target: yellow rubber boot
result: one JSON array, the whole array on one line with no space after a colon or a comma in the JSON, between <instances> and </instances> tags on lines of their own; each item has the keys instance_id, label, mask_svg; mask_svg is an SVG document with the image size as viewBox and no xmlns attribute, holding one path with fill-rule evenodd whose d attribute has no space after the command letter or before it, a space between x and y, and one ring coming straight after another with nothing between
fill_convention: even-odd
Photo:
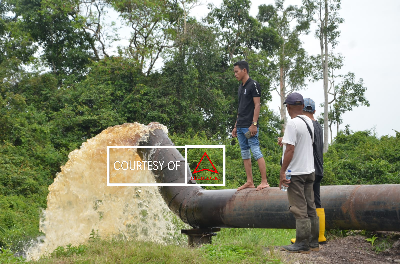
<instances>
[{"instance_id":1,"label":"yellow rubber boot","mask_svg":"<svg viewBox=\"0 0 400 264\"><path fill-rule=\"evenodd\" d=\"M318 242L322 244L326 243L325 230L325 215L324 208L316 208L316 211L319 218L319 235Z\"/></svg>"},{"instance_id":2,"label":"yellow rubber boot","mask_svg":"<svg viewBox=\"0 0 400 264\"><path fill-rule=\"evenodd\" d=\"M316 208L317 215L319 218L319 235L318 242L321 244L325 244L326 242L326 238L324 234L325 234L325 215L324 208ZM296 240L296 238L292 238L291 241L292 244L294 244Z\"/></svg>"}]
</instances>

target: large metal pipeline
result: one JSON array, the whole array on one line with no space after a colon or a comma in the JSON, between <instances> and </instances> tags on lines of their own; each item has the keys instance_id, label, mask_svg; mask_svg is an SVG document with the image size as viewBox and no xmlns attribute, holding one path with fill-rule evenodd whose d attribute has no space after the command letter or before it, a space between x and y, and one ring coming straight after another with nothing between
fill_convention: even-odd
<instances>
[{"instance_id":1,"label":"large metal pipeline","mask_svg":"<svg viewBox=\"0 0 400 264\"><path fill-rule=\"evenodd\" d=\"M161 194L170 209L175 213L186 223L195 228L227 227L234 228L280 228L295 229L295 219L290 211L286 193L281 191L276 187L255 191L255 189L244 189L239 192L234 189L218 190L205 190L198 186L166 186L160 187ZM400 231L400 185L389 184L387 185L324 186L321 187L321 198L326 217L326 229L385 231ZM184 161L183 157L175 148L149 149L142 148L137 150L141 156L147 160ZM156 173L157 182L170 183L188 181L185 177L185 171L182 165L182 169L173 171L165 169ZM150 133L148 140L140 145L155 146L173 146L172 142L162 130L156 129ZM190 170L186 167L188 176L191 176Z\"/></svg>"}]
</instances>

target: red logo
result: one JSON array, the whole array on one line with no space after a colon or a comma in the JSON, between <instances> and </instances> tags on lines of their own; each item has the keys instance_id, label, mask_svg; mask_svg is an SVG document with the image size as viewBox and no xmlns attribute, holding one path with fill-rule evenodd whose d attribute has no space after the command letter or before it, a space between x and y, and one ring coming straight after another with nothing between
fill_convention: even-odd
<instances>
[{"instance_id":1,"label":"red logo","mask_svg":"<svg viewBox=\"0 0 400 264\"><path fill-rule=\"evenodd\" d=\"M208 156L206 152L204 154L197 165L197 166L194 171L193 174L203 171L205 171L205 170L219 174L212 162ZM210 163L214 169L215 170L205 169L197 170L204 157L205 155L208 159Z\"/></svg>"}]
</instances>

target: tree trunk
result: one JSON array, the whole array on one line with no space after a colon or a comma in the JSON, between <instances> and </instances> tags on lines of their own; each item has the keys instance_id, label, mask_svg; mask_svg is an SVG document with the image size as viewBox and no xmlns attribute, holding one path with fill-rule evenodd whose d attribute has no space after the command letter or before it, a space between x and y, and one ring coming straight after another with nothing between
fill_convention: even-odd
<instances>
[{"instance_id":1,"label":"tree trunk","mask_svg":"<svg viewBox=\"0 0 400 264\"><path fill-rule=\"evenodd\" d=\"M187 18L187 11L185 6L185 2L183 0L182 2L184 13L184 36L186 39L187 27L187 20L186 22Z\"/></svg>"},{"instance_id":2,"label":"tree trunk","mask_svg":"<svg viewBox=\"0 0 400 264\"><path fill-rule=\"evenodd\" d=\"M321 48L321 56L323 53L324 57L322 58L324 62L323 67L324 89L324 142L324 146L323 151L325 154L328 150L329 142L328 115L328 106L329 102L328 97L328 45L327 34L328 16L329 12L328 7L328 0L324 0L325 5L324 12L323 28L321 38L324 38L320 40L323 42L324 52Z\"/></svg>"},{"instance_id":3,"label":"tree trunk","mask_svg":"<svg viewBox=\"0 0 400 264\"><path fill-rule=\"evenodd\" d=\"M282 66L280 68L280 91L281 105L280 109L281 121L282 119L284 123L282 125L282 134L284 134L285 128L287 122L286 113L286 108L284 104L285 98L286 98L286 94L284 82L284 70Z\"/></svg>"},{"instance_id":4,"label":"tree trunk","mask_svg":"<svg viewBox=\"0 0 400 264\"><path fill-rule=\"evenodd\" d=\"M338 121L337 123L337 134L335 135L338 135L339 131L339 125L340 125Z\"/></svg>"}]
</instances>

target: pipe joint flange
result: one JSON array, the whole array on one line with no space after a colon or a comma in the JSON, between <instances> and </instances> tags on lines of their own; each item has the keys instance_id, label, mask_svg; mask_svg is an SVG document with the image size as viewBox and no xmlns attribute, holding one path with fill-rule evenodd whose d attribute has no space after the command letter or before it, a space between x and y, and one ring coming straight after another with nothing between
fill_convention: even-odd
<instances>
[{"instance_id":1,"label":"pipe joint flange","mask_svg":"<svg viewBox=\"0 0 400 264\"><path fill-rule=\"evenodd\" d=\"M181 233L182 234L188 235L188 245L192 247L195 247L200 246L204 244L211 244L212 242L212 237L218 235L214 232L216 232L220 231L220 228L198 228L194 229L190 229L186 230L182 228Z\"/></svg>"}]
</instances>

